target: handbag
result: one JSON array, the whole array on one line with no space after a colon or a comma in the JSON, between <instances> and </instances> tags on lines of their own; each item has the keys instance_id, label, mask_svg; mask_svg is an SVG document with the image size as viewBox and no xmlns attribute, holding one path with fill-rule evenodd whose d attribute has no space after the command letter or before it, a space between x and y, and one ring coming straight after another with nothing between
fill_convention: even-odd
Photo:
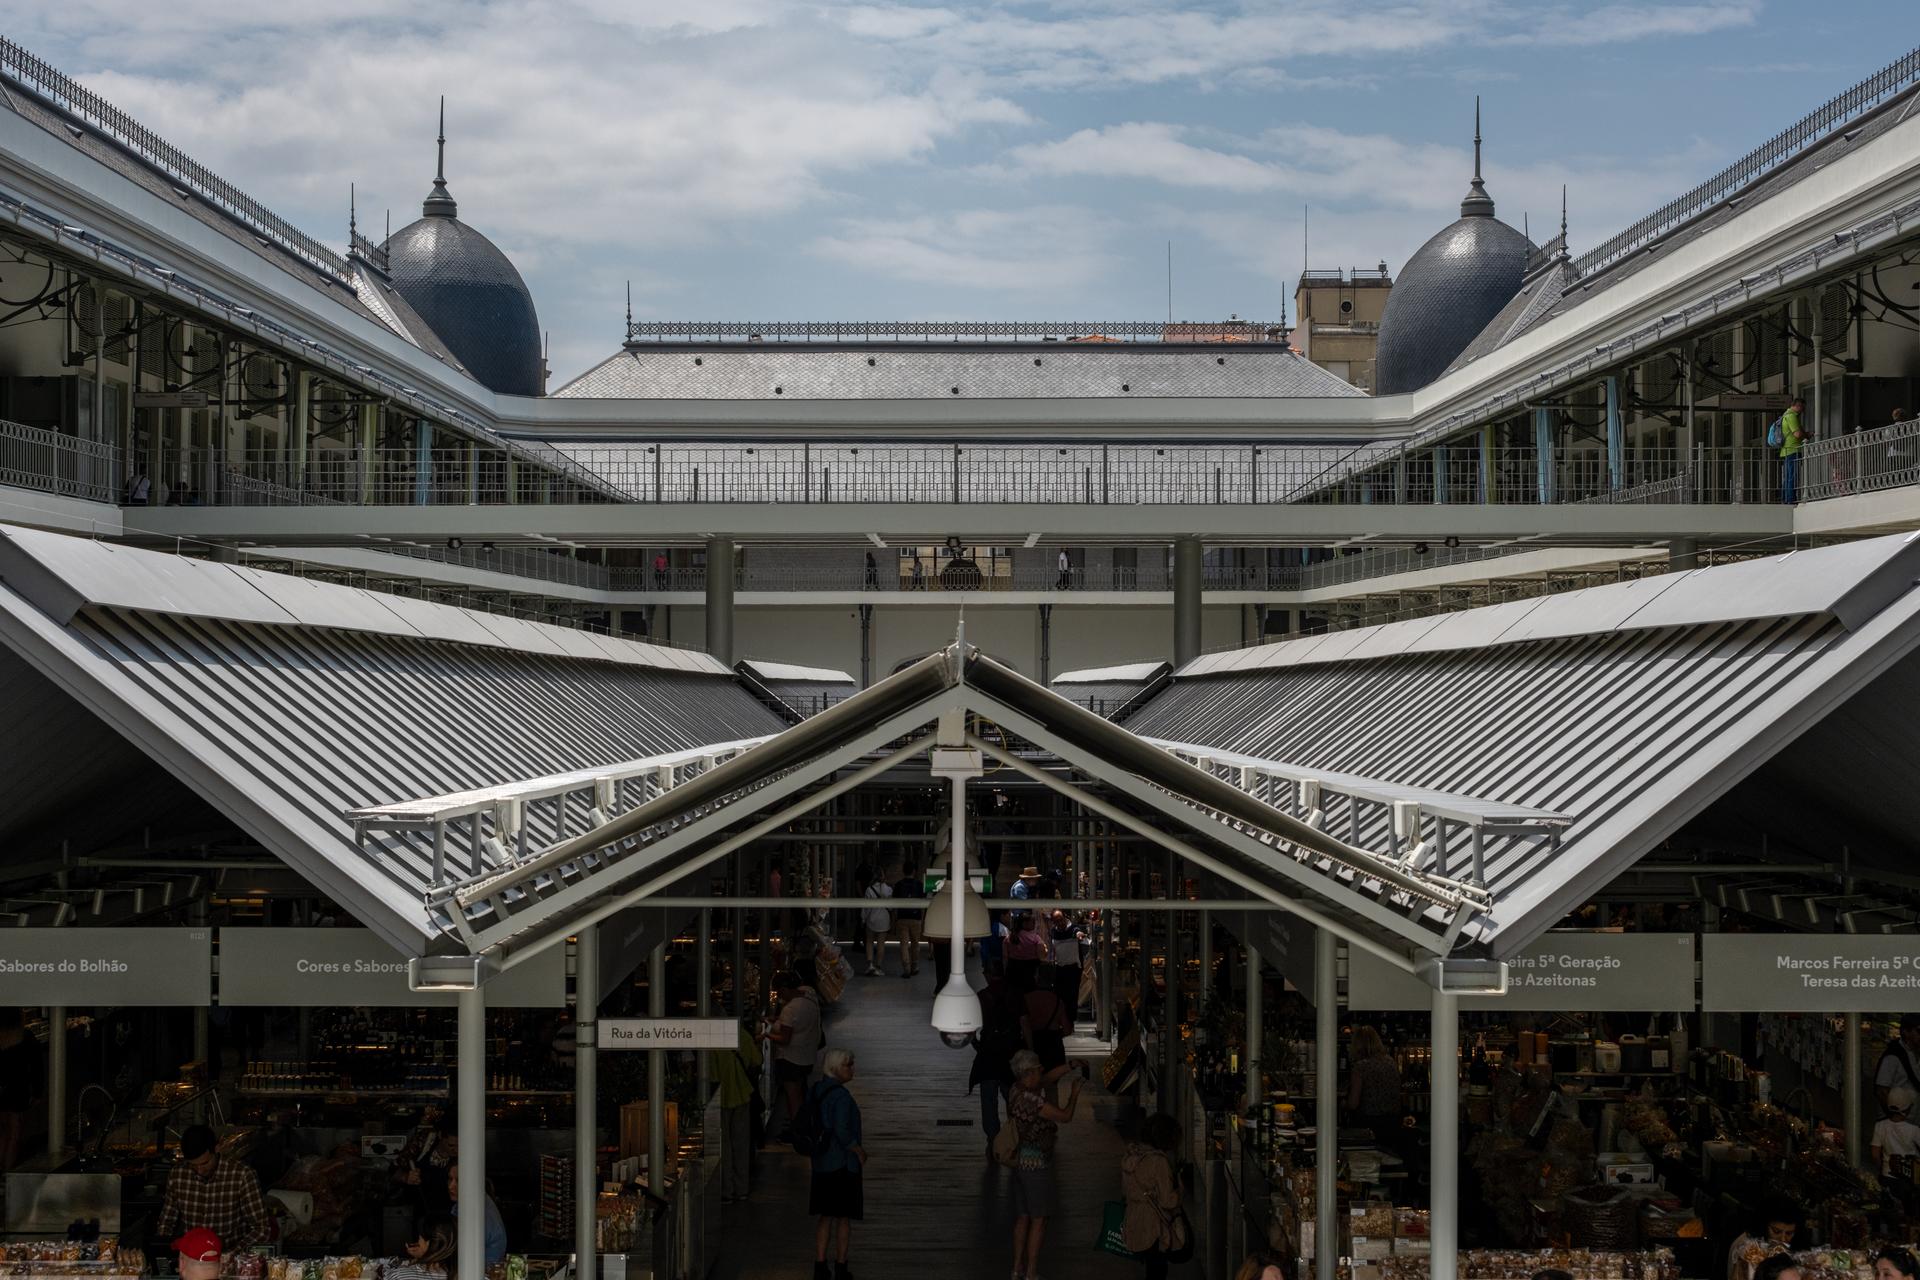
<instances>
[{"instance_id":1,"label":"handbag","mask_svg":"<svg viewBox=\"0 0 1920 1280\"><path fill-rule=\"evenodd\" d=\"M998 1165L1011 1167L1016 1159L1020 1142L1017 1124L1009 1117L996 1134L993 1140L991 1149L993 1158Z\"/></svg>"},{"instance_id":2,"label":"handbag","mask_svg":"<svg viewBox=\"0 0 1920 1280\"><path fill-rule=\"evenodd\" d=\"M1127 1248L1124 1239L1125 1202L1109 1200L1103 1204L1101 1230L1094 1246L1099 1250L1130 1259L1134 1258L1134 1252Z\"/></svg>"}]
</instances>

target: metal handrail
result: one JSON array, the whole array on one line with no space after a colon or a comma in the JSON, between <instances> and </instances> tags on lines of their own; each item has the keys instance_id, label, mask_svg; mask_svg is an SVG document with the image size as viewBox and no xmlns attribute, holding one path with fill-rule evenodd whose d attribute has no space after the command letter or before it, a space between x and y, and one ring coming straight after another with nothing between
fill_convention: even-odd
<instances>
[{"instance_id":1,"label":"metal handrail","mask_svg":"<svg viewBox=\"0 0 1920 1280\"><path fill-rule=\"evenodd\" d=\"M1827 137L1837 127L1859 116L1888 97L1920 80L1920 49L1915 49L1838 95L1702 183L1576 259L1574 265L1581 275L1595 273L1631 254L1635 250L1751 184L1810 145Z\"/></svg>"},{"instance_id":2,"label":"metal handrail","mask_svg":"<svg viewBox=\"0 0 1920 1280\"><path fill-rule=\"evenodd\" d=\"M108 503L116 501L120 472L120 453L112 443L91 441L58 430L36 427L0 419L0 484L86 500Z\"/></svg>"},{"instance_id":3,"label":"metal handrail","mask_svg":"<svg viewBox=\"0 0 1920 1280\"><path fill-rule=\"evenodd\" d=\"M300 230L145 127L111 103L10 40L0 36L0 74L83 121L259 235L343 284L350 280L350 266L339 254Z\"/></svg>"}]
</instances>

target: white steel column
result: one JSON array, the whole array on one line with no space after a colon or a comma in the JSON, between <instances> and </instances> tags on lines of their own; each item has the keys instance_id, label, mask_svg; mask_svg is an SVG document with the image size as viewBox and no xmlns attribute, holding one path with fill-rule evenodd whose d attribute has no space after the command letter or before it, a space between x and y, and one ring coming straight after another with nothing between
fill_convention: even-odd
<instances>
[{"instance_id":1,"label":"white steel column","mask_svg":"<svg viewBox=\"0 0 1920 1280\"><path fill-rule=\"evenodd\" d=\"M1431 1275L1434 1280L1458 1280L1459 1212L1459 1030L1458 997L1435 988L1431 1003L1431 1134L1430 1157L1431 1207Z\"/></svg>"},{"instance_id":2,"label":"white steel column","mask_svg":"<svg viewBox=\"0 0 1920 1280\"><path fill-rule=\"evenodd\" d=\"M1264 1036L1263 1025L1263 988L1260 957L1257 947L1250 942L1246 945L1246 987L1245 1004L1247 1052L1245 1067L1248 1107L1262 1106L1264 1097L1261 1056ZM1256 916L1249 912L1247 933L1251 936Z\"/></svg>"},{"instance_id":3,"label":"white steel column","mask_svg":"<svg viewBox=\"0 0 1920 1280\"><path fill-rule=\"evenodd\" d=\"M698 923L699 933L696 954L697 1016L706 1019L711 1013L713 911L709 908L700 910ZM711 1085L710 1054L696 1053L697 1083L696 1106L703 1111L708 1106Z\"/></svg>"},{"instance_id":4,"label":"white steel column","mask_svg":"<svg viewBox=\"0 0 1920 1280\"><path fill-rule=\"evenodd\" d=\"M1318 1280L1335 1280L1338 1247L1337 1189L1339 1081L1337 1072L1339 1024L1337 978L1337 939L1330 929L1320 928L1315 932L1316 1096L1316 1196L1315 1273Z\"/></svg>"},{"instance_id":5,"label":"white steel column","mask_svg":"<svg viewBox=\"0 0 1920 1280\"><path fill-rule=\"evenodd\" d=\"M573 1186L575 1203L575 1274L583 1280L593 1280L597 1275L597 1098L597 1010L599 991L599 955L597 926L581 930L576 943L575 1114Z\"/></svg>"},{"instance_id":6,"label":"white steel column","mask_svg":"<svg viewBox=\"0 0 1920 1280\"><path fill-rule=\"evenodd\" d=\"M1846 1156L1850 1166L1857 1168L1862 1166L1864 1116L1862 1090L1861 1015L1857 1012L1845 1013L1843 1049L1843 1120Z\"/></svg>"},{"instance_id":7,"label":"white steel column","mask_svg":"<svg viewBox=\"0 0 1920 1280\"><path fill-rule=\"evenodd\" d=\"M46 1009L49 1033L47 1066L48 1072L48 1152L57 1158L66 1148L66 1124L68 1111L67 1090L68 1071L67 1066L67 1007L53 1006Z\"/></svg>"},{"instance_id":8,"label":"white steel column","mask_svg":"<svg viewBox=\"0 0 1920 1280\"><path fill-rule=\"evenodd\" d=\"M485 1274L486 1124L485 1054L486 1050L486 1013L483 987L457 992L457 1044L456 1107L458 1150L458 1199L461 1210L457 1216L457 1273L478 1277Z\"/></svg>"},{"instance_id":9,"label":"white steel column","mask_svg":"<svg viewBox=\"0 0 1920 1280\"><path fill-rule=\"evenodd\" d=\"M666 1194L666 1066L664 1049L648 1050L648 1162L647 1185L654 1194L663 1198ZM663 936L649 956L648 1016L655 1019L665 1017L665 964L666 942Z\"/></svg>"}]
</instances>

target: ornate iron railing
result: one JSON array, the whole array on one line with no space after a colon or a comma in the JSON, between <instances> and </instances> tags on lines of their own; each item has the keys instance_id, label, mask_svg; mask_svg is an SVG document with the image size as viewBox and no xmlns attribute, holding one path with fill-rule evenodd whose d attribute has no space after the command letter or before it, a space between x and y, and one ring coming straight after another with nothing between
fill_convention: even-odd
<instances>
[{"instance_id":1,"label":"ornate iron railing","mask_svg":"<svg viewBox=\"0 0 1920 1280\"><path fill-rule=\"evenodd\" d=\"M343 284L351 277L347 262L338 253L301 231L95 93L8 39L0 36L0 75L85 123L161 171L190 192L243 224L254 233Z\"/></svg>"},{"instance_id":2,"label":"ornate iron railing","mask_svg":"<svg viewBox=\"0 0 1920 1280\"><path fill-rule=\"evenodd\" d=\"M1915 49L1837 96L1690 191L1658 209L1575 260L1575 266L1582 275L1600 271L1710 207L1735 194L1841 126L1920 80L1920 49Z\"/></svg>"},{"instance_id":3,"label":"ornate iron railing","mask_svg":"<svg viewBox=\"0 0 1920 1280\"><path fill-rule=\"evenodd\" d=\"M1276 323L1234 319L1222 322L1098 321L766 321L628 321L627 342L636 343L673 341L828 342L977 340L981 341L1078 341L1277 342L1284 339L1285 327Z\"/></svg>"},{"instance_id":4,"label":"ornate iron railing","mask_svg":"<svg viewBox=\"0 0 1920 1280\"><path fill-rule=\"evenodd\" d=\"M119 473L119 450L112 444L90 441L59 431L0 420L0 484L74 498L107 503L115 502Z\"/></svg>"}]
</instances>

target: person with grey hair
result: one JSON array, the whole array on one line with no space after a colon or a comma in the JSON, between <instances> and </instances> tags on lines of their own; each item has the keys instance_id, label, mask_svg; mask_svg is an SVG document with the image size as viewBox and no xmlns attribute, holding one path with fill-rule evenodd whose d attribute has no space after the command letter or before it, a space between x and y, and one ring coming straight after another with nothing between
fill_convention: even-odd
<instances>
[{"instance_id":1,"label":"person with grey hair","mask_svg":"<svg viewBox=\"0 0 1920 1280\"><path fill-rule=\"evenodd\" d=\"M1032 1049L1013 1053L1009 1066L1014 1080L1009 1097L1008 1114L1019 1135L1012 1166L1015 1219L1012 1280L1038 1280L1038 1257L1044 1238L1046 1220L1054 1211L1053 1155L1059 1124L1072 1121L1080 1094L1081 1081L1075 1080L1064 1107L1048 1101L1046 1087L1073 1069L1065 1063L1047 1071Z\"/></svg>"},{"instance_id":2,"label":"person with grey hair","mask_svg":"<svg viewBox=\"0 0 1920 1280\"><path fill-rule=\"evenodd\" d=\"M809 1196L809 1214L817 1218L815 1280L851 1280L848 1259L851 1223L863 1219L862 1171L867 1157L862 1142L860 1107L845 1086L855 1076L855 1056L849 1049L834 1047L825 1052L822 1078L812 1086L802 1110L817 1115L817 1122L807 1126L819 1135L810 1156L812 1172ZM835 1264L830 1272L827 1257L830 1242L835 1248Z\"/></svg>"}]
</instances>

